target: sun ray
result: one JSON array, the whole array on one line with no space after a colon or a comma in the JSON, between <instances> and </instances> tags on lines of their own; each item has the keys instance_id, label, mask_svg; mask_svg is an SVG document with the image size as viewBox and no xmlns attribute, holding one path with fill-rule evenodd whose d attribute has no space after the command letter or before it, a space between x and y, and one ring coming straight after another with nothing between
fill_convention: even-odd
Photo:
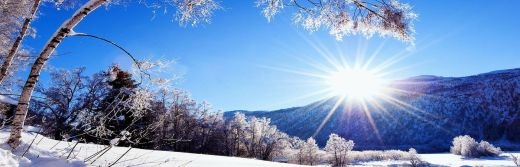
<instances>
[{"instance_id":1,"label":"sun ray","mask_svg":"<svg viewBox=\"0 0 520 167\"><path fill-rule=\"evenodd\" d=\"M343 102L343 101L345 98L345 96L341 96L335 103L334 105L331 109L327 114L313 134L312 137L314 137L320 132L323 127L328 121L332 115Z\"/></svg>"}]
</instances>

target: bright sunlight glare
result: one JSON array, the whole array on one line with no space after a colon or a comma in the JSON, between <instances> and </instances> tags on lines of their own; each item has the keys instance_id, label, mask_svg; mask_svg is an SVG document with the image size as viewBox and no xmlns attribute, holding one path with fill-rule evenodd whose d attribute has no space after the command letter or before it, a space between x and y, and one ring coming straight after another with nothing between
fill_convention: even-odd
<instances>
[{"instance_id":1,"label":"bright sunlight glare","mask_svg":"<svg viewBox=\"0 0 520 167\"><path fill-rule=\"evenodd\" d=\"M330 93L337 96L346 97L350 99L361 101L372 99L377 96L382 94L384 91L385 83L383 79L373 72L369 70L363 69L345 69L347 68L336 71L330 72L329 76L326 78L326 82L330 89Z\"/></svg>"}]
</instances>

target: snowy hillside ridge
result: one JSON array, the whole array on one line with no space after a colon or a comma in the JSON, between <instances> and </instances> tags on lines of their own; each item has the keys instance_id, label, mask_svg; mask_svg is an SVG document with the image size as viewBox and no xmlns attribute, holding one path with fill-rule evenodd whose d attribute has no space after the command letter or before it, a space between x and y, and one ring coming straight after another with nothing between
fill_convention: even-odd
<instances>
[{"instance_id":1,"label":"snowy hillside ridge","mask_svg":"<svg viewBox=\"0 0 520 167\"><path fill-rule=\"evenodd\" d=\"M479 141L484 140L488 141L504 150L520 150L520 121L520 68L515 69L502 70L464 77L447 77L423 76L392 82L391 87L402 90L402 93L391 94L396 99L410 106L399 105L383 100L379 100L379 107L368 104L370 116L374 121L377 131L371 126L368 115L358 106L348 108L343 104L335 110L330 118L316 136L317 143L323 148L329 134L334 133L357 143L354 150L379 149L398 149L405 150L412 147L417 149L420 153L429 152L448 152L451 141L457 135L470 135ZM243 112L247 116L266 117L282 131L290 135L299 137L304 139L312 136L337 101L331 98L300 107L296 107L268 112ZM223 114L227 119L237 110Z\"/></svg>"},{"instance_id":2,"label":"snowy hillside ridge","mask_svg":"<svg viewBox=\"0 0 520 167\"><path fill-rule=\"evenodd\" d=\"M185 153L165 151L149 150L124 147L114 147L107 150L105 145L86 144L73 142L58 141L44 137L33 132L23 132L22 137L23 141L21 146L12 154L11 149L7 144L0 144L0 166L17 166L26 167L30 166L51 167L63 167L102 166L169 166L187 166L191 167L222 166L230 167L235 166L239 167L250 166L267 167L265 166L282 167L300 166L299 165L287 164L244 158ZM0 132L0 142L5 143L9 135L9 129L2 129ZM104 149L107 151L96 156L91 156ZM31 146L22 158L22 155L27 149L29 145Z\"/></svg>"}]
</instances>

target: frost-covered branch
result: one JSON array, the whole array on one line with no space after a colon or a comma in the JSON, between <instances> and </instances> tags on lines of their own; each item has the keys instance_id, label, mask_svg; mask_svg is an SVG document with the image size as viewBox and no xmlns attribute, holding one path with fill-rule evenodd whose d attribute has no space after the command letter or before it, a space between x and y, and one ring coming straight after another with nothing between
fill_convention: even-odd
<instances>
[{"instance_id":1,"label":"frost-covered branch","mask_svg":"<svg viewBox=\"0 0 520 167\"><path fill-rule=\"evenodd\" d=\"M262 13L269 21L278 13L287 6L291 7L295 7L296 11L294 18L294 22L302 25L306 30L315 31L323 27L329 30L330 34L335 36L340 41L344 36L360 34L370 37L376 34L393 37L403 41L413 43L414 39L414 31L413 22L417 16L412 10L411 6L407 4L398 2L397 0L319 0L315 1L311 0L256 0L257 6L263 8Z\"/></svg>"}]
</instances>

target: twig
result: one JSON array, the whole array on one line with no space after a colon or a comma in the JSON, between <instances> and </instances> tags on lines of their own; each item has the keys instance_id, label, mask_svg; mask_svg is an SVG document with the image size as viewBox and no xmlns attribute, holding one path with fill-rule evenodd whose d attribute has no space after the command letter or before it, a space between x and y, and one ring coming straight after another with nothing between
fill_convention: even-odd
<instances>
[{"instance_id":1,"label":"twig","mask_svg":"<svg viewBox=\"0 0 520 167\"><path fill-rule=\"evenodd\" d=\"M59 141L48 150L51 150L58 145L61 141L62 140Z\"/></svg>"},{"instance_id":2,"label":"twig","mask_svg":"<svg viewBox=\"0 0 520 167\"><path fill-rule=\"evenodd\" d=\"M114 165L123 157L132 149L131 145L128 150L118 158L115 162L108 166L110 167Z\"/></svg>"},{"instance_id":3,"label":"twig","mask_svg":"<svg viewBox=\"0 0 520 167\"><path fill-rule=\"evenodd\" d=\"M34 142L38 135L38 133L36 133L35 137L33 139L30 144L27 148L22 155L22 157L26 154Z\"/></svg>"},{"instance_id":4,"label":"twig","mask_svg":"<svg viewBox=\"0 0 520 167\"><path fill-rule=\"evenodd\" d=\"M46 137L42 137L36 144L37 145Z\"/></svg>"},{"instance_id":5,"label":"twig","mask_svg":"<svg viewBox=\"0 0 520 167\"><path fill-rule=\"evenodd\" d=\"M109 149L110 146L106 146L106 147L98 151L84 159L84 162L86 162L93 158L99 154L107 149Z\"/></svg>"},{"instance_id":6,"label":"twig","mask_svg":"<svg viewBox=\"0 0 520 167\"><path fill-rule=\"evenodd\" d=\"M111 146L106 150L93 160L90 164L92 164L98 159L101 157L113 147Z\"/></svg>"},{"instance_id":7,"label":"twig","mask_svg":"<svg viewBox=\"0 0 520 167\"><path fill-rule=\"evenodd\" d=\"M66 158L66 159L70 159L69 158L71 154L75 148L79 143L80 142L75 142L77 143L73 146L68 155Z\"/></svg>"}]
</instances>

